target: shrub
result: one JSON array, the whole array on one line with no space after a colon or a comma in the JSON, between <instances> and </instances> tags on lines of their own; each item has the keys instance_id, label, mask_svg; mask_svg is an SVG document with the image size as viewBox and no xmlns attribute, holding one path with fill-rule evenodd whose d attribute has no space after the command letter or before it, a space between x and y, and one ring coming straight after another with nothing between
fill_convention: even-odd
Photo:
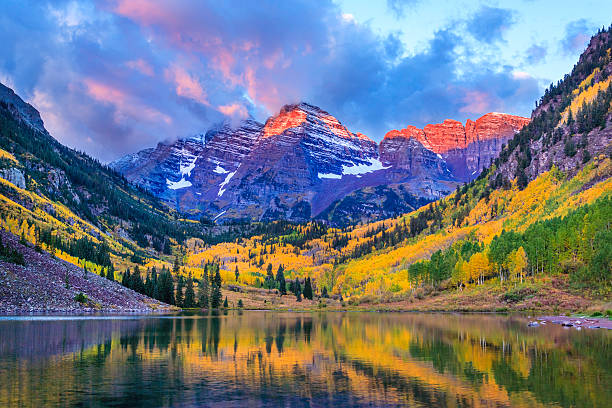
<instances>
[{"instance_id":1,"label":"shrub","mask_svg":"<svg viewBox=\"0 0 612 408\"><path fill-rule=\"evenodd\" d=\"M81 292L79 292L79 293L75 295L74 300L82 304L83 304L87 303L88 299L88 297L84 294Z\"/></svg>"}]
</instances>

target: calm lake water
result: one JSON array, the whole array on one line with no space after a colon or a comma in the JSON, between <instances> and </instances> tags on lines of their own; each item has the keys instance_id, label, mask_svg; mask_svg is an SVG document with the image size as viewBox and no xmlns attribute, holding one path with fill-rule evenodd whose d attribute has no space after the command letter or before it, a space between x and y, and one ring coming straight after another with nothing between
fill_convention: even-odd
<instances>
[{"instance_id":1,"label":"calm lake water","mask_svg":"<svg viewBox=\"0 0 612 408\"><path fill-rule=\"evenodd\" d=\"M156 407L235 406L313 406L560 407L610 407L612 399L612 331L567 329L556 325L532 328L526 326L527 318L490 315L421 314L405 313L332 313L230 312L216 315L183 315L161 317L85 318L41 318L0 320L0 406L40 407L71 406Z\"/></svg>"}]
</instances>

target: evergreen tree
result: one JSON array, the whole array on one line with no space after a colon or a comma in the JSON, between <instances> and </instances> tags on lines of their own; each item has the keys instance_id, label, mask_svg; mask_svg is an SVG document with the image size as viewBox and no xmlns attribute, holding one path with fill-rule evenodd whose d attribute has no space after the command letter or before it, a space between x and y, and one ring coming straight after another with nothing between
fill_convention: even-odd
<instances>
[{"instance_id":1,"label":"evergreen tree","mask_svg":"<svg viewBox=\"0 0 612 408\"><path fill-rule=\"evenodd\" d=\"M105 276L105 269L106 268L102 267L100 273L100 277L105 278L106 274Z\"/></svg>"},{"instance_id":2,"label":"evergreen tree","mask_svg":"<svg viewBox=\"0 0 612 408\"><path fill-rule=\"evenodd\" d=\"M183 307L183 295L184 285L185 287L184 279L182 275L179 275L177 279L176 291L175 300L177 306L182 307Z\"/></svg>"},{"instance_id":3,"label":"evergreen tree","mask_svg":"<svg viewBox=\"0 0 612 408\"><path fill-rule=\"evenodd\" d=\"M244 307L242 299L239 299L238 302L238 308L242 308Z\"/></svg>"},{"instance_id":4,"label":"evergreen tree","mask_svg":"<svg viewBox=\"0 0 612 408\"><path fill-rule=\"evenodd\" d=\"M155 299L160 300L159 279L156 268L152 267L151 277L152 283L152 297Z\"/></svg>"},{"instance_id":5,"label":"evergreen tree","mask_svg":"<svg viewBox=\"0 0 612 408\"><path fill-rule=\"evenodd\" d=\"M198 289L198 303L201 308L209 308L209 299L210 293L208 273L208 265L206 265L203 272L202 277L199 282Z\"/></svg>"},{"instance_id":6,"label":"evergreen tree","mask_svg":"<svg viewBox=\"0 0 612 408\"><path fill-rule=\"evenodd\" d=\"M147 272L145 284L145 292L147 296L152 297L153 291L153 284L151 276L151 272L149 269Z\"/></svg>"},{"instance_id":7,"label":"evergreen tree","mask_svg":"<svg viewBox=\"0 0 612 408\"><path fill-rule=\"evenodd\" d=\"M271 289L275 287L275 283L274 276L272 269L273 268L271 263L269 263L267 267L267 274L264 283L264 287L268 289Z\"/></svg>"},{"instance_id":8,"label":"evergreen tree","mask_svg":"<svg viewBox=\"0 0 612 408\"><path fill-rule=\"evenodd\" d=\"M121 284L125 287L131 288L131 277L130 270L128 267L122 276L122 279Z\"/></svg>"},{"instance_id":9,"label":"evergreen tree","mask_svg":"<svg viewBox=\"0 0 612 408\"><path fill-rule=\"evenodd\" d=\"M280 292L281 296L286 294L287 293L286 286L286 281L284 275L284 269L282 265L279 265L275 279Z\"/></svg>"},{"instance_id":10,"label":"evergreen tree","mask_svg":"<svg viewBox=\"0 0 612 408\"><path fill-rule=\"evenodd\" d=\"M298 278L296 278L294 283L293 286L293 292L295 295L298 301L301 301L302 299L302 291L300 282Z\"/></svg>"},{"instance_id":11,"label":"evergreen tree","mask_svg":"<svg viewBox=\"0 0 612 408\"><path fill-rule=\"evenodd\" d=\"M83 275L84 279L88 279L88 272L87 267L85 262L84 261L83 268Z\"/></svg>"},{"instance_id":12,"label":"evergreen tree","mask_svg":"<svg viewBox=\"0 0 612 408\"><path fill-rule=\"evenodd\" d=\"M179 254L175 255L175 258L173 266L173 271L174 275L178 275L179 269L179 262L178 255Z\"/></svg>"},{"instance_id":13,"label":"evergreen tree","mask_svg":"<svg viewBox=\"0 0 612 408\"><path fill-rule=\"evenodd\" d=\"M304 296L304 298L311 300L313 299L313 294L311 281L310 277L307 277L305 281L303 294Z\"/></svg>"},{"instance_id":14,"label":"evergreen tree","mask_svg":"<svg viewBox=\"0 0 612 408\"><path fill-rule=\"evenodd\" d=\"M235 279L238 284L239 281L239 277L240 275L239 270L237 265L236 265L234 273L235 273Z\"/></svg>"},{"instance_id":15,"label":"evergreen tree","mask_svg":"<svg viewBox=\"0 0 612 408\"><path fill-rule=\"evenodd\" d=\"M138 266L136 266L132 274L131 279L132 285L132 289L139 293L144 294L145 292L145 286Z\"/></svg>"},{"instance_id":16,"label":"evergreen tree","mask_svg":"<svg viewBox=\"0 0 612 408\"><path fill-rule=\"evenodd\" d=\"M320 295L324 298L328 298L329 297L328 293L327 288L326 286L323 286L322 290L322 294Z\"/></svg>"},{"instance_id":17,"label":"evergreen tree","mask_svg":"<svg viewBox=\"0 0 612 408\"><path fill-rule=\"evenodd\" d=\"M212 280L211 291L211 297L210 301L212 309L218 309L221 305L222 299L221 284L222 284L218 265L215 265L216 272Z\"/></svg>"},{"instance_id":18,"label":"evergreen tree","mask_svg":"<svg viewBox=\"0 0 612 408\"><path fill-rule=\"evenodd\" d=\"M106 278L111 281L113 281L115 280L114 273L114 268L112 264L107 268Z\"/></svg>"},{"instance_id":19,"label":"evergreen tree","mask_svg":"<svg viewBox=\"0 0 612 408\"><path fill-rule=\"evenodd\" d=\"M187 279L185 293L184 300L183 304L185 308L191 308L195 307L195 296L192 276L190 271Z\"/></svg>"},{"instance_id":20,"label":"evergreen tree","mask_svg":"<svg viewBox=\"0 0 612 408\"><path fill-rule=\"evenodd\" d=\"M158 279L159 283L159 300L165 303L175 305L174 288L174 284L171 272L164 267Z\"/></svg>"},{"instance_id":21,"label":"evergreen tree","mask_svg":"<svg viewBox=\"0 0 612 408\"><path fill-rule=\"evenodd\" d=\"M223 301L223 306L224 308L228 308L228 300L226 295L224 302Z\"/></svg>"}]
</instances>

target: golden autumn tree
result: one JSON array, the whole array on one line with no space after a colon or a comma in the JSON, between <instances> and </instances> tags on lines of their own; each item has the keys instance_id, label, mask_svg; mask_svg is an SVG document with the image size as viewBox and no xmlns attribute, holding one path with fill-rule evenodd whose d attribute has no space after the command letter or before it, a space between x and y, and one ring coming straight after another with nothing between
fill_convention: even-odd
<instances>
[{"instance_id":1,"label":"golden autumn tree","mask_svg":"<svg viewBox=\"0 0 612 408\"><path fill-rule=\"evenodd\" d=\"M523 279L528 263L528 258L526 252L521 245L517 250L512 252L509 256L509 261L511 270L514 276L519 276L522 284Z\"/></svg>"},{"instance_id":2,"label":"golden autumn tree","mask_svg":"<svg viewBox=\"0 0 612 408\"><path fill-rule=\"evenodd\" d=\"M472 280L476 281L481 285L484 281L484 277L487 272L491 269L491 266L487 255L483 252L477 252L471 256L469 263L469 269Z\"/></svg>"}]
</instances>

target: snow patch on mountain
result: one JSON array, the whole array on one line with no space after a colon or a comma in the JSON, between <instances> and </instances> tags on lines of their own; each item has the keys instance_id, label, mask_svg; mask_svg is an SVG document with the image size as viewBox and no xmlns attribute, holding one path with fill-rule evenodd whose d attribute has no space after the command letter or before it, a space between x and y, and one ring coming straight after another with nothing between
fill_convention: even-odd
<instances>
[{"instance_id":1,"label":"snow patch on mountain","mask_svg":"<svg viewBox=\"0 0 612 408\"><path fill-rule=\"evenodd\" d=\"M236 170L228 174L224 180L219 186L220 188L218 193L218 197L220 197L224 194L225 190L225 186L228 184L232 177L236 174L237 170L236 168Z\"/></svg>"},{"instance_id":2,"label":"snow patch on mountain","mask_svg":"<svg viewBox=\"0 0 612 408\"><path fill-rule=\"evenodd\" d=\"M342 175L355 175L360 178L364 174L376 171L390 168L392 166L384 166L380 160L376 158L372 158L368 159L369 163L361 164L354 164L351 166L342 165Z\"/></svg>"},{"instance_id":3,"label":"snow patch on mountain","mask_svg":"<svg viewBox=\"0 0 612 408\"><path fill-rule=\"evenodd\" d=\"M220 174L226 174L230 172L226 170L218 164L217 164L216 168L212 171L215 173Z\"/></svg>"},{"instance_id":4,"label":"snow patch on mountain","mask_svg":"<svg viewBox=\"0 0 612 408\"><path fill-rule=\"evenodd\" d=\"M192 186L192 184L190 181L186 180L183 178L177 182L174 182L168 179L166 179L166 181L168 188L172 190L176 190Z\"/></svg>"},{"instance_id":5,"label":"snow patch on mountain","mask_svg":"<svg viewBox=\"0 0 612 408\"><path fill-rule=\"evenodd\" d=\"M342 177L343 176L339 174L329 173L318 173L318 178L321 179L341 179Z\"/></svg>"}]
</instances>

